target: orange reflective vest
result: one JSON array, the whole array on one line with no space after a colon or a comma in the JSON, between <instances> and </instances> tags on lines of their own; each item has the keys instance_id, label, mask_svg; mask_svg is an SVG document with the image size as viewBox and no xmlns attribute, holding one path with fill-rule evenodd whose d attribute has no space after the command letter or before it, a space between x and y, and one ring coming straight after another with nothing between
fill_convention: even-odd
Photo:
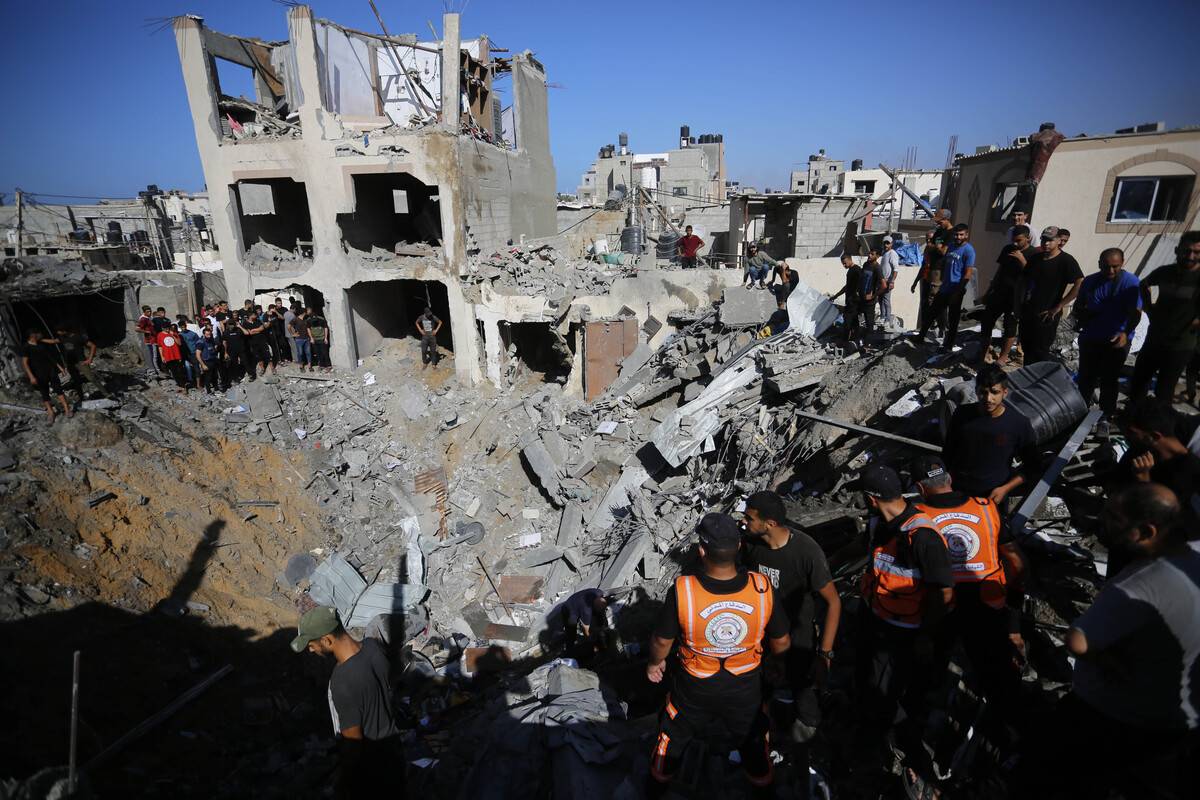
<instances>
[{"instance_id":1,"label":"orange reflective vest","mask_svg":"<svg viewBox=\"0 0 1200 800\"><path fill-rule=\"evenodd\" d=\"M751 571L744 589L734 594L714 594L705 590L699 579L693 576L679 576L675 584L682 637L679 649L679 657L685 670L696 678L708 678L724 670L736 675L747 673L758 667L761 661L767 624L773 610L773 597L767 578L760 573Z\"/></svg>"},{"instance_id":2,"label":"orange reflective vest","mask_svg":"<svg viewBox=\"0 0 1200 800\"><path fill-rule=\"evenodd\" d=\"M924 513L916 513L901 525L899 534L873 550L871 561L863 577L862 594L871 609L881 620L898 627L919 628L922 621L922 610L926 589L919 567L912 562L912 532L922 527L937 530L934 524Z\"/></svg>"},{"instance_id":3,"label":"orange reflective vest","mask_svg":"<svg viewBox=\"0 0 1200 800\"><path fill-rule=\"evenodd\" d=\"M998 539L1001 523L998 508L987 499L968 498L963 504L950 508L933 507L917 503L917 508L933 520L934 526L946 543L955 583L980 583L980 598L989 606L999 609L1004 607L1006 600L1006 579L999 555Z\"/></svg>"}]
</instances>

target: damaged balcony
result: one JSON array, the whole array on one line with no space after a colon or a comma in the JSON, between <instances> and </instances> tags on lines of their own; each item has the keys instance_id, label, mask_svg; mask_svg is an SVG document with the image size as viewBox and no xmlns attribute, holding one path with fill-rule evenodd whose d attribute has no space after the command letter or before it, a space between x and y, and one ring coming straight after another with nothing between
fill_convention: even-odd
<instances>
[{"instance_id":1,"label":"damaged balcony","mask_svg":"<svg viewBox=\"0 0 1200 800\"><path fill-rule=\"evenodd\" d=\"M219 122L223 140L230 142L298 137L300 133L299 114L294 78L296 67L290 44L286 42L269 42L202 29L204 47L209 63L209 73L219 115ZM294 76L292 82L285 80L288 75ZM247 89L254 99L247 98Z\"/></svg>"}]
</instances>

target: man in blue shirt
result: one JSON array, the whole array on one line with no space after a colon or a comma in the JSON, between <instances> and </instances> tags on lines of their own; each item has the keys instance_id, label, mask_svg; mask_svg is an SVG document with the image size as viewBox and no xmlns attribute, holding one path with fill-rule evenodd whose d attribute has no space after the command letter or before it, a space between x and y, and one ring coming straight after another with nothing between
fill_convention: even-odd
<instances>
[{"instance_id":1,"label":"man in blue shirt","mask_svg":"<svg viewBox=\"0 0 1200 800\"><path fill-rule=\"evenodd\" d=\"M976 253L972 245L968 243L970 229L964 222L953 227L954 241L942 258L942 282L918 333L918 338L924 338L932 324L945 310L948 314L947 327L941 350L946 351L954 350L962 303L966 288L974 274Z\"/></svg>"},{"instance_id":2,"label":"man in blue shirt","mask_svg":"<svg viewBox=\"0 0 1200 800\"><path fill-rule=\"evenodd\" d=\"M1089 404L1096 386L1100 387L1100 406L1110 418L1116 411L1119 376L1127 358L1132 337L1141 315L1141 297L1138 277L1123 269L1124 253L1119 247L1103 250L1099 259L1099 271L1088 276L1083 281L1075 308L1082 325L1079 337L1079 360L1078 387Z\"/></svg>"}]
</instances>

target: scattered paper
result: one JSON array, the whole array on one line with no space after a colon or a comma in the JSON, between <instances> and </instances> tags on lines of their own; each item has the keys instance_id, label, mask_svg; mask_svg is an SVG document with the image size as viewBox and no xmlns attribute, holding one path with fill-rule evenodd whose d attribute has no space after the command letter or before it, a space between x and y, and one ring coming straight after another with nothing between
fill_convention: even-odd
<instances>
[{"instance_id":1,"label":"scattered paper","mask_svg":"<svg viewBox=\"0 0 1200 800\"><path fill-rule=\"evenodd\" d=\"M897 418L907 417L920 408L922 404L919 395L915 389L911 389L898 400L886 409L885 414L890 417Z\"/></svg>"},{"instance_id":2,"label":"scattered paper","mask_svg":"<svg viewBox=\"0 0 1200 800\"><path fill-rule=\"evenodd\" d=\"M531 547L539 545L542 540L542 536L540 532L535 532L531 533L523 534L519 537L518 546L521 547Z\"/></svg>"},{"instance_id":3,"label":"scattered paper","mask_svg":"<svg viewBox=\"0 0 1200 800\"><path fill-rule=\"evenodd\" d=\"M364 374L364 386L368 386L375 385L376 381L376 377L372 372L368 372Z\"/></svg>"},{"instance_id":4,"label":"scattered paper","mask_svg":"<svg viewBox=\"0 0 1200 800\"><path fill-rule=\"evenodd\" d=\"M307 436L307 431L299 428L295 428L294 433L299 440L303 440Z\"/></svg>"}]
</instances>

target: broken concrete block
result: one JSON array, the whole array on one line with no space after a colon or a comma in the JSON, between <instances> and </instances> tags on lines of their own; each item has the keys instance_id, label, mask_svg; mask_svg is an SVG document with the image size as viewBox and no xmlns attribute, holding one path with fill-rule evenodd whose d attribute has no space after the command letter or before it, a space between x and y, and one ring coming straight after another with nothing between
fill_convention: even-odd
<instances>
[{"instance_id":1,"label":"broken concrete block","mask_svg":"<svg viewBox=\"0 0 1200 800\"><path fill-rule=\"evenodd\" d=\"M415 420L424 415L429 405L429 401L419 389L407 382L402 382L395 391L397 399L406 417L411 420Z\"/></svg>"},{"instance_id":2,"label":"broken concrete block","mask_svg":"<svg viewBox=\"0 0 1200 800\"><path fill-rule=\"evenodd\" d=\"M572 478L581 479L593 470L596 466L595 460L591 459L587 459L574 468L570 474Z\"/></svg>"},{"instance_id":3,"label":"broken concrete block","mask_svg":"<svg viewBox=\"0 0 1200 800\"><path fill-rule=\"evenodd\" d=\"M725 289L719 314L721 324L729 328L746 327L756 327L764 324L776 309L776 300L772 292L735 287L730 287Z\"/></svg>"},{"instance_id":4,"label":"broken concrete block","mask_svg":"<svg viewBox=\"0 0 1200 800\"><path fill-rule=\"evenodd\" d=\"M521 552L517 560L516 567L523 569L527 569L550 563L557 560L563 556L563 549L553 545L541 545L532 550Z\"/></svg>"},{"instance_id":5,"label":"broken concrete block","mask_svg":"<svg viewBox=\"0 0 1200 800\"><path fill-rule=\"evenodd\" d=\"M625 585L644 556L649 551L651 544L650 536L642 531L631 536L614 559L609 564L599 585L599 589L608 590L618 588Z\"/></svg>"},{"instance_id":6,"label":"broken concrete block","mask_svg":"<svg viewBox=\"0 0 1200 800\"><path fill-rule=\"evenodd\" d=\"M540 440L536 440L523 448L521 452L527 463L538 478L539 483L556 505L561 505L559 478L559 471L554 461Z\"/></svg>"},{"instance_id":7,"label":"broken concrete block","mask_svg":"<svg viewBox=\"0 0 1200 800\"><path fill-rule=\"evenodd\" d=\"M661 575L662 557L659 553L651 552L647 552L642 559L642 570L643 578L647 580L657 580Z\"/></svg>"},{"instance_id":8,"label":"broken concrete block","mask_svg":"<svg viewBox=\"0 0 1200 800\"><path fill-rule=\"evenodd\" d=\"M578 543L583 532L583 507L578 503L573 502L567 504L562 513L556 540L557 546L567 549L575 547Z\"/></svg>"},{"instance_id":9,"label":"broken concrete block","mask_svg":"<svg viewBox=\"0 0 1200 800\"><path fill-rule=\"evenodd\" d=\"M274 387L260 380L256 380L244 386L246 394L246 400L249 406L252 417L256 422L263 422L280 417L283 413Z\"/></svg>"},{"instance_id":10,"label":"broken concrete block","mask_svg":"<svg viewBox=\"0 0 1200 800\"><path fill-rule=\"evenodd\" d=\"M541 432L540 437L541 441L547 452L560 470L566 463L568 455L566 444L561 435L556 430L548 430Z\"/></svg>"}]
</instances>

